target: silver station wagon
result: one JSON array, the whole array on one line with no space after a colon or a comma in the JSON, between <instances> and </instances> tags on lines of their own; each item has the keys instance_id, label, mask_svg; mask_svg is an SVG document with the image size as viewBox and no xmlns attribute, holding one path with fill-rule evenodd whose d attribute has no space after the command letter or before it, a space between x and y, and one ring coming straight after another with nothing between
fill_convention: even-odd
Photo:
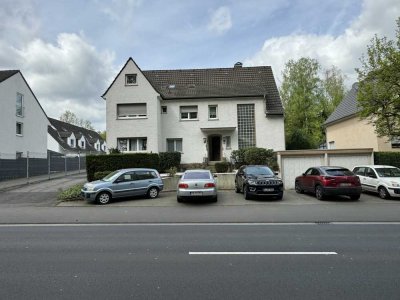
<instances>
[{"instance_id":1,"label":"silver station wagon","mask_svg":"<svg viewBox=\"0 0 400 300\"><path fill-rule=\"evenodd\" d=\"M92 202L94 201L100 204L108 204L112 199L119 198L137 196L146 196L149 198L156 198L162 190L164 186L161 178L157 170L154 169L138 168L132 169L123 169L115 171L100 180L86 183L81 191L82 196L88 201Z\"/></svg>"}]
</instances>

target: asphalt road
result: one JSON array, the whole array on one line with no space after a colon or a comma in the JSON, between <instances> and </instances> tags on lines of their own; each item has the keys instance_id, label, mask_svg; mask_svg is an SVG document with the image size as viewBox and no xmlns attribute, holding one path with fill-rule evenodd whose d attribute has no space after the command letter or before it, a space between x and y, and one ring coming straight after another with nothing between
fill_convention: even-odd
<instances>
[{"instance_id":1,"label":"asphalt road","mask_svg":"<svg viewBox=\"0 0 400 300\"><path fill-rule=\"evenodd\" d=\"M400 266L400 224L368 225L206 225L126 225L108 226L24 226L10 227L0 226L0 299L9 299L187 299L399 299L400 287L398 283ZM248 252L334 252L338 254L253 254ZM209 254L191 255L190 252L239 252L247 255L216 255Z\"/></svg>"}]
</instances>

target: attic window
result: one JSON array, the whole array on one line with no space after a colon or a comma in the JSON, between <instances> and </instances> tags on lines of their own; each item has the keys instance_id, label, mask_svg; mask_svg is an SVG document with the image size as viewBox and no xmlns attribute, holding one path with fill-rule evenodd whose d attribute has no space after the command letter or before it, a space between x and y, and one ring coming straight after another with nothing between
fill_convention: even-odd
<instances>
[{"instance_id":1,"label":"attic window","mask_svg":"<svg viewBox=\"0 0 400 300\"><path fill-rule=\"evenodd\" d=\"M137 83L137 74L126 74L125 77L125 85L136 85Z\"/></svg>"}]
</instances>

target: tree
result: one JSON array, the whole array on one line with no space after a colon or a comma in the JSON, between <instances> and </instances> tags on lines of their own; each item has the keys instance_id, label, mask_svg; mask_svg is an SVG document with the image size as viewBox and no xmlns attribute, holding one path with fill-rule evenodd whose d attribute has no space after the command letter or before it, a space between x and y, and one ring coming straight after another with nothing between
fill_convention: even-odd
<instances>
[{"instance_id":1,"label":"tree","mask_svg":"<svg viewBox=\"0 0 400 300\"><path fill-rule=\"evenodd\" d=\"M64 122L74 125L82 127L86 129L93 130L95 130L94 129L90 121L82 119L80 119L72 112L68 110L66 110L60 117L59 119Z\"/></svg>"},{"instance_id":2,"label":"tree","mask_svg":"<svg viewBox=\"0 0 400 300\"><path fill-rule=\"evenodd\" d=\"M280 89L280 93L285 109L285 121L286 149L304 149L317 148L325 139L325 133L322 124L332 112L339 102L343 99L344 91L344 78L340 70L333 66L331 69L325 71L325 76L322 80L319 74L321 74L321 67L317 60L309 58L300 58L298 61L290 60L286 63L283 73L283 82Z\"/></svg>"},{"instance_id":3,"label":"tree","mask_svg":"<svg viewBox=\"0 0 400 300\"><path fill-rule=\"evenodd\" d=\"M400 18L397 19L396 41L389 40L385 37L379 38L376 34L367 47L367 56L363 55L360 60L361 62L361 68L356 69L359 82L357 99L360 110L359 115L362 119L367 119L375 126L375 130L379 137L386 136L391 140L400 136Z\"/></svg>"},{"instance_id":4,"label":"tree","mask_svg":"<svg viewBox=\"0 0 400 300\"><path fill-rule=\"evenodd\" d=\"M105 130L103 131L98 131L99 134L104 141L106 140L106 131Z\"/></svg>"}]
</instances>

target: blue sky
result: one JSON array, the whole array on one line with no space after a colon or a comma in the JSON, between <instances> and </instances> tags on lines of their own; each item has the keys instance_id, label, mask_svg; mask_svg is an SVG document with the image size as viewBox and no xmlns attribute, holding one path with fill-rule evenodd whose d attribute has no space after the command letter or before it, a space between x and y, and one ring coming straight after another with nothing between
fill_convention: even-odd
<instances>
[{"instance_id":1,"label":"blue sky","mask_svg":"<svg viewBox=\"0 0 400 300\"><path fill-rule=\"evenodd\" d=\"M239 60L246 66L261 65L271 65L279 86L285 62L305 56L318 59L324 68L334 65L340 68L347 77L346 83L349 87L356 78L354 68L359 66L359 59L373 35L395 37L395 19L400 15L400 5L394 0L375 1L371 0L304 0L300 1L258 0L231 1L193 0L85 0L0 0L1 5L0 14L0 69L20 69L49 116L57 118L68 108L82 118L89 119L98 130L105 130L105 103L100 97L128 58L132 57L143 70L163 69L229 67Z\"/></svg>"}]
</instances>

